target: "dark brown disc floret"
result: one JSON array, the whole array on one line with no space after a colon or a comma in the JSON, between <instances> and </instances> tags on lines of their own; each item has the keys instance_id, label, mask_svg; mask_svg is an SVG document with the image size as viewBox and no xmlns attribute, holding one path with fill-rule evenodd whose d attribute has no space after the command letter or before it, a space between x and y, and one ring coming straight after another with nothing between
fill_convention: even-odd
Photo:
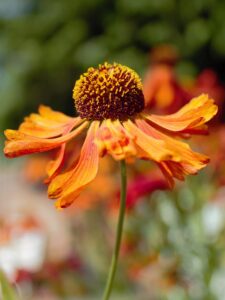
<instances>
[{"instance_id":1,"label":"dark brown disc floret","mask_svg":"<svg viewBox=\"0 0 225 300\"><path fill-rule=\"evenodd\" d=\"M105 63L97 68L89 68L86 73L84 73L76 83L73 92L73 97L75 101L76 110L77 110L81 118L85 118L89 120L117 119L124 120L129 118L142 111L144 107L144 98L142 88L142 84L140 79L136 72L129 68L116 63L112 64Z\"/></svg>"}]
</instances>

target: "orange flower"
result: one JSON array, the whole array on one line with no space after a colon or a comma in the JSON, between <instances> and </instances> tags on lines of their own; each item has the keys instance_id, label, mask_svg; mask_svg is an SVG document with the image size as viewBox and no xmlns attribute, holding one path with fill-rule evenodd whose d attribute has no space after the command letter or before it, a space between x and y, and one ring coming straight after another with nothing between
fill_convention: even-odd
<instances>
[{"instance_id":1,"label":"orange flower","mask_svg":"<svg viewBox=\"0 0 225 300\"><path fill-rule=\"evenodd\" d=\"M8 140L4 150L6 156L10 158L33 153L49 151L57 148L59 152L56 160L50 162L47 169L49 186L48 191L49 198L56 199L56 208L63 208L69 206L79 195L85 186L95 179L97 174L99 162L99 157L109 154L116 160L133 160L137 158L155 161L166 177L172 188L175 179L184 180L185 175L195 174L207 164L209 160L206 156L193 151L187 144L178 139L186 134L196 134L206 129L204 123L208 121L217 113L217 107L207 95L201 95L193 100L176 113L166 116L160 116L149 114L144 111L144 99L141 80L137 74L129 68L116 63L112 64L105 63L97 68L89 68L76 83L73 93L76 108L80 117L70 117L40 105L39 114L31 114L21 125L18 130L6 130L5 134ZM59 173L64 163L65 149L68 142L78 136L83 130L88 130L78 159L76 155L71 167L60 174Z\"/></svg>"},{"instance_id":2,"label":"orange flower","mask_svg":"<svg viewBox=\"0 0 225 300\"><path fill-rule=\"evenodd\" d=\"M150 53L150 63L144 78L143 91L145 99L145 106L151 110L153 110L159 113L168 114L176 112L179 109L191 99L193 94L186 90L183 85L180 81L175 72L175 66L178 59L178 55L177 51L173 46L169 45L160 45L160 46L153 48Z\"/></svg>"}]
</instances>

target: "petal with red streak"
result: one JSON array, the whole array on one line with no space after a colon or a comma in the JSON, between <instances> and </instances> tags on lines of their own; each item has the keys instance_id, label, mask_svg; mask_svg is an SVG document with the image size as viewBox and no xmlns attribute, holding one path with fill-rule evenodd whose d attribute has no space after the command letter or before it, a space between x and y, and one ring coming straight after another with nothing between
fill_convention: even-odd
<instances>
[{"instance_id":1,"label":"petal with red streak","mask_svg":"<svg viewBox=\"0 0 225 300\"><path fill-rule=\"evenodd\" d=\"M82 131L88 124L88 122L85 122L77 128L71 132L57 138L47 139L35 137L22 133L17 130L6 130L5 135L8 140L5 145L4 152L7 157L12 158L33 153L37 153L44 152L54 149L67 142L82 132Z\"/></svg>"},{"instance_id":2,"label":"petal with red streak","mask_svg":"<svg viewBox=\"0 0 225 300\"><path fill-rule=\"evenodd\" d=\"M136 149L134 144L132 135L126 132L126 131L118 119L114 121L108 119L103 121L96 135L95 143L97 144L100 152L100 155L103 156L106 154L110 154L115 160L119 160L126 159L136 156Z\"/></svg>"},{"instance_id":3,"label":"petal with red streak","mask_svg":"<svg viewBox=\"0 0 225 300\"><path fill-rule=\"evenodd\" d=\"M48 176L48 178L43 182L48 183L58 174L58 173L63 163L65 153L66 145L67 144L64 144L60 146L60 149L55 160L51 160L47 165L46 171Z\"/></svg>"},{"instance_id":4,"label":"petal with red streak","mask_svg":"<svg viewBox=\"0 0 225 300\"><path fill-rule=\"evenodd\" d=\"M69 206L79 195L82 189L96 177L98 169L99 157L98 148L94 141L97 130L99 127L99 121L93 121L89 129L83 146L81 152L79 160L74 168L54 178L50 184L48 190L49 198L58 198L56 205L57 208L63 208Z\"/></svg>"},{"instance_id":5,"label":"petal with red streak","mask_svg":"<svg viewBox=\"0 0 225 300\"><path fill-rule=\"evenodd\" d=\"M168 180L170 186L173 186L173 177L180 180L184 180L184 175L195 174L201 169L206 166L209 161L208 157L199 153L192 151L188 144L182 142L174 139L162 133L143 120L138 120L136 121L139 128L147 134L152 136L160 140L164 140L165 144L165 149L167 149L174 152L173 155L176 159L166 159L159 162L159 166Z\"/></svg>"},{"instance_id":6,"label":"petal with red streak","mask_svg":"<svg viewBox=\"0 0 225 300\"><path fill-rule=\"evenodd\" d=\"M200 96L193 99L187 104L177 112L173 114L165 116L151 115L144 114L143 116L148 120L154 125L155 124L160 127L167 130L174 132L180 132L184 131L188 133L189 129L193 135L195 132L195 128L198 133L199 128L212 118L216 114L218 109L213 100L208 98L208 96L204 94L200 95Z\"/></svg>"},{"instance_id":7,"label":"petal with red streak","mask_svg":"<svg viewBox=\"0 0 225 300\"><path fill-rule=\"evenodd\" d=\"M137 127L132 121L128 120L128 121L123 122L123 125L126 130L131 134L135 136L135 143L142 151L142 153L146 153L148 155L148 159L150 159L154 161L159 162L163 160L172 159L174 152L165 148L165 142L164 140L160 140L152 136L147 134Z\"/></svg>"},{"instance_id":8,"label":"petal with red streak","mask_svg":"<svg viewBox=\"0 0 225 300\"><path fill-rule=\"evenodd\" d=\"M80 117L74 118L64 115L63 113L54 111L48 107L40 106L39 110L39 114L32 114L24 119L24 122L20 125L19 130L22 133L36 137L45 138L50 138L62 135L66 129L67 130L69 126L71 129L83 122Z\"/></svg>"}]
</instances>

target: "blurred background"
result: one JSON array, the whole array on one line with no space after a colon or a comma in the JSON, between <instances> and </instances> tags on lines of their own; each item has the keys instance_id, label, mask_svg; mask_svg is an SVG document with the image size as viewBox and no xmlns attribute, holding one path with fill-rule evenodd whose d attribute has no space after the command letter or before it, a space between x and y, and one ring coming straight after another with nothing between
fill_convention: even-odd
<instances>
[{"instance_id":1,"label":"blurred background","mask_svg":"<svg viewBox=\"0 0 225 300\"><path fill-rule=\"evenodd\" d=\"M41 103L70 115L75 115L72 91L75 82L87 68L106 61L124 64L136 70L143 79L146 104L152 111L162 114L172 113L203 91L214 98L219 107L219 114L211 124L210 136L195 139L191 142L194 148L212 157L209 166L196 177L188 178L185 183L178 183L174 191L168 191L165 181L153 165L141 162L129 167L128 208L119 268L112 299L159 300L225 300L225 146L224 107L225 91L224 87L225 73L225 2L217 0L107 0L63 0L0 0L0 129L17 128L25 116L37 110ZM95 182L72 207L60 212L55 210L54 203L47 199L44 182L46 162L50 159L46 154L10 161L0 155L0 266L22 300L99 299L103 288L114 243L118 208L119 182L118 166L109 158L102 159L100 172ZM0 145L3 149L4 137L1 133Z\"/></svg>"}]
</instances>

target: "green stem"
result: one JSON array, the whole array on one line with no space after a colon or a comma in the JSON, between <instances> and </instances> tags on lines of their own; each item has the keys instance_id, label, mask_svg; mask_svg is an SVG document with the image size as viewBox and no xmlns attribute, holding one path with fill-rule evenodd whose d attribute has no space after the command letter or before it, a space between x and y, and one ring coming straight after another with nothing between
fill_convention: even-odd
<instances>
[{"instance_id":1,"label":"green stem","mask_svg":"<svg viewBox=\"0 0 225 300\"><path fill-rule=\"evenodd\" d=\"M121 186L120 205L120 209L118 222L117 229L116 242L112 259L109 272L107 281L104 293L102 300L108 300L110 296L113 285L114 280L117 266L118 258L121 242L125 212L126 208L126 189L127 183L126 168L126 164L124 160L122 160L120 165L121 173Z\"/></svg>"}]
</instances>

